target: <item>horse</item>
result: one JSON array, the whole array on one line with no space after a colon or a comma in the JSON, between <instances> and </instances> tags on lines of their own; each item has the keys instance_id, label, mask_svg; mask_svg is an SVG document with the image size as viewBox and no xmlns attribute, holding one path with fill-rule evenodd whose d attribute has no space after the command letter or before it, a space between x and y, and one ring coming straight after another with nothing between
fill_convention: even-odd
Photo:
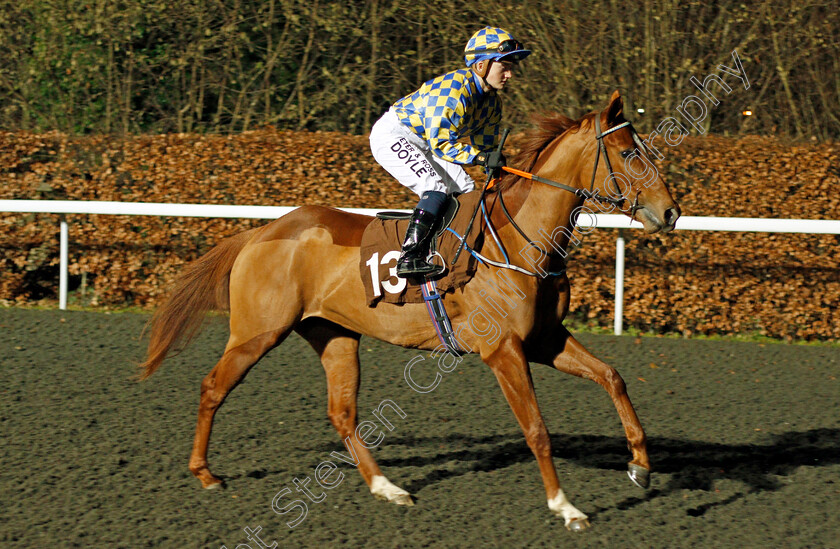
<instances>
[{"instance_id":1,"label":"horse","mask_svg":"<svg viewBox=\"0 0 840 549\"><path fill-rule=\"evenodd\" d=\"M477 353L494 374L537 461L551 512L563 518L567 529L578 532L590 527L587 515L574 507L561 489L553 460L549 435L536 399L529 361L597 382L608 392L621 419L632 458L627 467L631 481L644 489L649 485L650 467L646 437L619 373L589 352L562 324L570 304L570 281L563 271L565 253L586 197L596 204L614 207L642 223L647 233L672 231L681 212L658 173L643 182L628 164L630 157L647 158L642 142L624 116L621 95L615 91L606 109L573 120L562 115L544 116L531 137L510 163L532 171L532 177L508 174L484 195L487 224L501 248L487 245L480 251L490 263L481 266L462 290L442 296L453 325L469 325L469 313L487 306L486 295L492 289L499 301L517 304L499 323L500 332L489 338L483 329L460 330L458 341L466 352ZM360 241L372 217L319 206L303 206L265 225L231 236L185 267L166 300L152 316L146 360L140 366L140 380L153 374L171 350L183 348L200 329L204 315L211 310L229 311L230 335L221 358L201 383L197 426L188 468L206 489L220 487L223 481L212 474L206 456L214 416L230 392L266 353L280 344L294 330L316 350L327 376L329 420L356 459L358 469L374 497L401 505L414 505L412 495L387 480L358 431L356 399L360 381L359 344L361 334L403 347L430 350L440 347L424 304L380 304L374 308L367 306L360 267ZM512 261L502 248L529 250ZM551 230L551 242L525 241L531 237L547 234ZM503 269L510 284L502 284L494 273ZM527 256L535 271L520 267ZM545 185L560 178L566 183Z\"/></svg>"}]
</instances>

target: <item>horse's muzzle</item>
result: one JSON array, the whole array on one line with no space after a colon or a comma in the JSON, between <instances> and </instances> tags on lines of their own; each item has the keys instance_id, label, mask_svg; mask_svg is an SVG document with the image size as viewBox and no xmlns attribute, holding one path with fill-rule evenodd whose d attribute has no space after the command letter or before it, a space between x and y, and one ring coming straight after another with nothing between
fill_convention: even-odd
<instances>
[{"instance_id":1,"label":"horse's muzzle","mask_svg":"<svg viewBox=\"0 0 840 549\"><path fill-rule=\"evenodd\" d=\"M661 214L653 211L645 206L640 207L634 216L634 218L643 224L645 232L649 234L661 232L666 233L672 231L675 227L677 220L681 214L679 206L674 204L664 209Z\"/></svg>"},{"instance_id":2,"label":"horse's muzzle","mask_svg":"<svg viewBox=\"0 0 840 549\"><path fill-rule=\"evenodd\" d=\"M672 231L675 227L678 218L680 217L681 213L678 205L675 204L674 206L666 209L664 213L663 218L664 224L660 228L660 232L668 232Z\"/></svg>"}]
</instances>

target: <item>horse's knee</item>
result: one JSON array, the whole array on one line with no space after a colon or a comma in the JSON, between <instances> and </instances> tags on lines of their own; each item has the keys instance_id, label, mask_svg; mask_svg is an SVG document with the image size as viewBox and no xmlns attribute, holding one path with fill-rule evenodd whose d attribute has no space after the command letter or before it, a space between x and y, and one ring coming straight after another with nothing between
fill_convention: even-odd
<instances>
[{"instance_id":1,"label":"horse's knee","mask_svg":"<svg viewBox=\"0 0 840 549\"><path fill-rule=\"evenodd\" d=\"M355 421L355 415L351 409L342 406L341 408L328 410L328 418L338 432L343 433L353 430L353 424Z\"/></svg>"},{"instance_id":2,"label":"horse's knee","mask_svg":"<svg viewBox=\"0 0 840 549\"><path fill-rule=\"evenodd\" d=\"M609 367L606 372L604 378L604 387L613 395L619 395L626 394L626 383L616 369Z\"/></svg>"},{"instance_id":3,"label":"horse's knee","mask_svg":"<svg viewBox=\"0 0 840 549\"><path fill-rule=\"evenodd\" d=\"M537 427L528 430L525 434L527 442L533 453L538 457L551 455L551 446L550 437L546 428L543 425L541 428Z\"/></svg>"}]
</instances>

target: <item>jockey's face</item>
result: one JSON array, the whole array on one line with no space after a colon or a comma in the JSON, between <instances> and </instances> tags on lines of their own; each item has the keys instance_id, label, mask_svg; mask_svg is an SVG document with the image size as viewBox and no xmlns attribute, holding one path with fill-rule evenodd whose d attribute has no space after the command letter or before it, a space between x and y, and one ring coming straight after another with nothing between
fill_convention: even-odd
<instances>
[{"instance_id":1,"label":"jockey's face","mask_svg":"<svg viewBox=\"0 0 840 549\"><path fill-rule=\"evenodd\" d=\"M483 91L497 91L502 90L505 86L506 82L512 78L515 65L513 62L507 61L496 61L492 62L485 78L486 82L490 89L486 89ZM484 64L490 61L482 61Z\"/></svg>"}]
</instances>

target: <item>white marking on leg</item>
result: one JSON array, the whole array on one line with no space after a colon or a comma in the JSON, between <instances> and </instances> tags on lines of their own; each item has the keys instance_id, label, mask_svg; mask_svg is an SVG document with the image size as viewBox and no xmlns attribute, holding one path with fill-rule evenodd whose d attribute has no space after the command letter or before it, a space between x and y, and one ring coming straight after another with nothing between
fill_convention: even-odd
<instances>
[{"instance_id":1,"label":"white marking on leg","mask_svg":"<svg viewBox=\"0 0 840 549\"><path fill-rule=\"evenodd\" d=\"M587 516L572 505L566 497L563 491L559 490L557 494L553 499L549 499L547 503L550 510L555 514L564 518L565 526L568 527L573 520L588 520Z\"/></svg>"},{"instance_id":2,"label":"white marking on leg","mask_svg":"<svg viewBox=\"0 0 840 549\"><path fill-rule=\"evenodd\" d=\"M375 475L371 481L370 490L375 497L389 501L396 502L410 500L410 494L403 489L398 487L390 482L387 478L381 475Z\"/></svg>"}]
</instances>

